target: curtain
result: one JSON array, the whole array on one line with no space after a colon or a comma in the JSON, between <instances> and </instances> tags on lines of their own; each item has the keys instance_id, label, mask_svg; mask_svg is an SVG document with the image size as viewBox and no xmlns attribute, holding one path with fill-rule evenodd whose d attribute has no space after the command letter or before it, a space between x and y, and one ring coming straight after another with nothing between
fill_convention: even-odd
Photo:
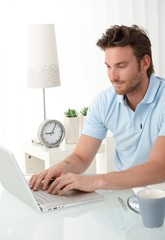
<instances>
[{"instance_id":1,"label":"curtain","mask_svg":"<svg viewBox=\"0 0 165 240\"><path fill-rule=\"evenodd\" d=\"M63 121L64 112L69 108L75 108L79 111L84 107L88 106L92 98L96 93L110 84L107 76L106 69L104 65L104 55L102 51L96 47L96 41L108 27L114 24L121 24L130 25L135 24L140 25L147 29L153 45L153 58L155 69L157 75L165 76L165 72L163 64L165 60L164 51L165 32L163 27L165 3L164 0L81 0L29 0L25 1L19 0L8 0L1 2L0 13L0 27L1 31L0 44L0 144L12 150L21 166L23 161L22 154L22 143L37 137L37 130L39 125L43 120L42 89L28 89L26 80L27 64L27 28L28 24L39 23L51 23L55 24L60 69L61 83L60 87L50 89L46 89L46 103L47 119L51 118Z\"/></svg>"}]
</instances>

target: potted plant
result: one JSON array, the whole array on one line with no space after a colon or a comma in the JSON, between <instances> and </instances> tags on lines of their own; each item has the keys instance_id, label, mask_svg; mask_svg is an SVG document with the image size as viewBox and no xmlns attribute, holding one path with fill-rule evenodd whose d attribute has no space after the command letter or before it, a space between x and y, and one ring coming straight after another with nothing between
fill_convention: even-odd
<instances>
[{"instance_id":1,"label":"potted plant","mask_svg":"<svg viewBox=\"0 0 165 240\"><path fill-rule=\"evenodd\" d=\"M80 112L82 116L86 116L88 111L88 107L83 107L81 111L80 109Z\"/></svg>"},{"instance_id":2,"label":"potted plant","mask_svg":"<svg viewBox=\"0 0 165 240\"><path fill-rule=\"evenodd\" d=\"M64 111L65 116L70 118L77 117L78 117L79 114L78 113L76 109L68 109L65 113Z\"/></svg>"},{"instance_id":3,"label":"potted plant","mask_svg":"<svg viewBox=\"0 0 165 240\"><path fill-rule=\"evenodd\" d=\"M68 110L64 112L64 119L65 135L65 142L69 144L73 144L77 143L79 136L79 116L78 118L79 114L78 111L75 109L71 109L69 108Z\"/></svg>"},{"instance_id":4,"label":"potted plant","mask_svg":"<svg viewBox=\"0 0 165 240\"><path fill-rule=\"evenodd\" d=\"M83 128L84 122L88 111L88 107L83 107L80 111L81 116L80 114L79 119L80 117L79 124L79 134L80 136Z\"/></svg>"}]
</instances>

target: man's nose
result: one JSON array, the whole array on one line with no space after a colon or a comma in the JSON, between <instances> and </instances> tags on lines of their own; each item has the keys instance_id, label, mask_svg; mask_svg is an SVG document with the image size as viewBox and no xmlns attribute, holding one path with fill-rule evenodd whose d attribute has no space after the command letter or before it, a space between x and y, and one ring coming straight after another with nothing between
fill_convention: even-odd
<instances>
[{"instance_id":1,"label":"man's nose","mask_svg":"<svg viewBox=\"0 0 165 240\"><path fill-rule=\"evenodd\" d=\"M111 81L115 81L115 80L119 79L118 72L114 69L110 69L108 74Z\"/></svg>"}]
</instances>

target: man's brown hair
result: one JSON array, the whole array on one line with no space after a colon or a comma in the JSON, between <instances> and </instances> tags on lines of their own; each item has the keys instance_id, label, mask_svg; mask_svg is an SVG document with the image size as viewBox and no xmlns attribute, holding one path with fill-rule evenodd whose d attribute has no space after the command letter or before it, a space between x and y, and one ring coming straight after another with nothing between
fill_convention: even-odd
<instances>
[{"instance_id":1,"label":"man's brown hair","mask_svg":"<svg viewBox=\"0 0 165 240\"><path fill-rule=\"evenodd\" d=\"M97 42L96 45L102 49L103 50L104 50L109 47L113 47L118 46L123 47L128 45L132 47L135 56L136 56L138 63L140 63L140 60L146 55L150 56L151 62L150 66L147 70L147 74L149 78L153 72L154 74L154 69L153 65L151 47L151 43L146 31L142 28L136 25L133 25L130 27L122 25L121 26L115 25L113 26L112 26L108 29L106 31L102 36Z\"/></svg>"}]
</instances>

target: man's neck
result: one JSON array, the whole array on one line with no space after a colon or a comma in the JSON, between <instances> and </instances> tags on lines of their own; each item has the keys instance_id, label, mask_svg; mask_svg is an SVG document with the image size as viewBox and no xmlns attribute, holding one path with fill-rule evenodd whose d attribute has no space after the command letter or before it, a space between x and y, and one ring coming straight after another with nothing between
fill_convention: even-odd
<instances>
[{"instance_id":1,"label":"man's neck","mask_svg":"<svg viewBox=\"0 0 165 240\"><path fill-rule=\"evenodd\" d=\"M135 93L129 94L125 96L126 102L127 100L127 104L134 112L136 109L136 108L138 105L143 99L148 89L149 84L149 80L148 82L145 87L144 85L143 88L144 89L139 89L139 91Z\"/></svg>"}]
</instances>

